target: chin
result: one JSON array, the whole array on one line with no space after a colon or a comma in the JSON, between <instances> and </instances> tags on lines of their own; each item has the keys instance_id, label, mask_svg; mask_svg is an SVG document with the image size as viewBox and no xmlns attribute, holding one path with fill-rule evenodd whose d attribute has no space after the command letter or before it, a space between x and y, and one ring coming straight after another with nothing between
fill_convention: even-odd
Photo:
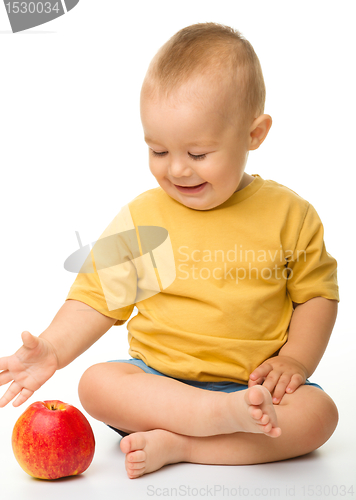
<instances>
[{"instance_id":1,"label":"chin","mask_svg":"<svg viewBox=\"0 0 356 500\"><path fill-rule=\"evenodd\" d=\"M208 204L199 199L185 200L181 200L177 197L174 198L178 201L178 202L191 209L203 211L211 209L218 205L219 204L214 205L212 202L212 204Z\"/></svg>"}]
</instances>

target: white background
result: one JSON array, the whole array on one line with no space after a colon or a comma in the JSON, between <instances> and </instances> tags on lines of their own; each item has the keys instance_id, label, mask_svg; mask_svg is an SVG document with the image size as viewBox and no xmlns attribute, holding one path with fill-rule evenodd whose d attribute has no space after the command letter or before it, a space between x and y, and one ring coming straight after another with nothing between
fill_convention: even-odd
<instances>
[{"instance_id":1,"label":"white background","mask_svg":"<svg viewBox=\"0 0 356 500\"><path fill-rule=\"evenodd\" d=\"M285 185L313 204L324 224L326 250L337 259L340 294L339 314L328 348L312 379L322 385L335 401L340 411L339 426L330 440L318 451L305 457L279 463L251 466L229 467L177 464L136 480L129 480L124 469L124 457L119 448L119 435L87 415L95 434L97 446L93 463L83 476L52 482L34 480L20 469L11 451L11 431L18 417L32 402L56 398L82 409L77 392L80 376L90 365L111 359L128 357L126 324L112 329L73 363L57 373L22 406L15 408L10 404L0 410L0 480L1 498L12 500L38 498L43 495L56 499L68 493L89 498L147 498L147 485L159 488L182 485L199 488L214 484L229 488L245 486L248 497L257 496L256 487L261 487L260 497L278 498L268 488L280 488L280 497L285 496L284 487L296 488L294 498L303 498L303 487L353 485L356 496L355 425L355 412L353 375L355 351L354 299L355 201L355 69L354 2L235 0L212 1L194 0L172 3L158 0L135 2L81 0L77 7L63 17L28 31L12 34L4 5L0 5L1 98L0 133L1 194L0 199L1 235L1 309L0 357L14 353L21 345L21 331L28 330L35 335L42 333L63 303L75 276L63 268L64 259L79 247L74 231L79 232L83 245L96 240L121 207L142 192L158 186L148 167L148 148L144 142L139 112L139 93L148 64L160 46L180 29L194 23L211 21L229 25L239 30L252 44L261 62L267 90L265 112L273 117L273 125L268 137L259 150L251 152L246 171ZM331 498L351 498L337 495L329 493ZM215 498L226 498L216 491Z\"/></svg>"}]
</instances>

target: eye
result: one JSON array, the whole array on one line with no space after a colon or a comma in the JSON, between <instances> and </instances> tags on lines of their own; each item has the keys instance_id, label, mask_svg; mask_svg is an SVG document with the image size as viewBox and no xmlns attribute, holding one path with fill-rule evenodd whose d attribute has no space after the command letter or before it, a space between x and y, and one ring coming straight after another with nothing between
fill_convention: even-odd
<instances>
[{"instance_id":1,"label":"eye","mask_svg":"<svg viewBox=\"0 0 356 500\"><path fill-rule=\"evenodd\" d=\"M201 160L205 158L206 156L206 154L197 155L193 155L189 153L188 153L190 156L196 160Z\"/></svg>"},{"instance_id":2,"label":"eye","mask_svg":"<svg viewBox=\"0 0 356 500\"><path fill-rule=\"evenodd\" d=\"M193 155L190 153L188 153L190 157L191 157L195 160L201 160L205 158L206 156L206 154L197 155ZM167 152L156 152L152 150L151 149L153 156L163 156L167 154Z\"/></svg>"},{"instance_id":3,"label":"eye","mask_svg":"<svg viewBox=\"0 0 356 500\"><path fill-rule=\"evenodd\" d=\"M165 152L156 152L152 150L151 150L153 155L156 156L163 156L167 153Z\"/></svg>"}]
</instances>

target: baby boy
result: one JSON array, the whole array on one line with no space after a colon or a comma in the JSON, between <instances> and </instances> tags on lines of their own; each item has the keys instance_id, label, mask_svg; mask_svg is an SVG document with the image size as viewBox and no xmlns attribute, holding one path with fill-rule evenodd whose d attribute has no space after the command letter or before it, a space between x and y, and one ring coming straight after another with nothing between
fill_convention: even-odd
<instances>
[{"instance_id":1,"label":"baby boy","mask_svg":"<svg viewBox=\"0 0 356 500\"><path fill-rule=\"evenodd\" d=\"M272 462L299 456L315 450L329 439L338 424L338 409L321 387L308 381L323 356L336 319L339 299L336 260L326 251L321 220L313 206L289 188L245 171L249 151L257 149L267 136L273 120L264 112L265 88L260 63L250 43L234 29L214 23L201 23L182 29L160 48L149 67L141 90L141 118L149 155L149 168L160 186L138 196L122 209L92 249L88 264L77 276L64 303L48 328L38 337L23 331L21 348L11 356L0 358L0 385L13 382L0 400L1 408L18 395L13 405L20 406L56 372L84 352L113 326L125 324L136 305L138 313L127 324L130 359L98 363L88 368L79 381L79 396L85 411L123 436L120 443L128 476L133 479L172 463L183 462L233 465ZM100 241L108 244L99 251L94 251Z\"/></svg>"}]
</instances>

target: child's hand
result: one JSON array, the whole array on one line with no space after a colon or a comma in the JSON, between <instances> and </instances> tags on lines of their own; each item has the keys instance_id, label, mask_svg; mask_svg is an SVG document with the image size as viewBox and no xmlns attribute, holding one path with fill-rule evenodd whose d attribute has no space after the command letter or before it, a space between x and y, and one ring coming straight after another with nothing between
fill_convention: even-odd
<instances>
[{"instance_id":1,"label":"child's hand","mask_svg":"<svg viewBox=\"0 0 356 500\"><path fill-rule=\"evenodd\" d=\"M267 360L263 363L251 373L249 378L248 387L255 385L263 385L269 390L273 397L273 403L278 404L280 403L285 393L290 394L294 392L299 386L304 384L307 378L307 370L303 365L291 357L285 356L277 356Z\"/></svg>"},{"instance_id":2,"label":"child's hand","mask_svg":"<svg viewBox=\"0 0 356 500\"><path fill-rule=\"evenodd\" d=\"M22 334L23 345L14 355L0 358L0 370L4 370L0 373L0 386L4 385L12 381L12 383L5 393L0 399L0 408L6 406L13 398L19 394L18 398L13 402L13 406L18 406L22 404L54 374L58 367L58 362L56 354L52 345L45 339L33 336L30 332L24 331Z\"/></svg>"}]
</instances>

